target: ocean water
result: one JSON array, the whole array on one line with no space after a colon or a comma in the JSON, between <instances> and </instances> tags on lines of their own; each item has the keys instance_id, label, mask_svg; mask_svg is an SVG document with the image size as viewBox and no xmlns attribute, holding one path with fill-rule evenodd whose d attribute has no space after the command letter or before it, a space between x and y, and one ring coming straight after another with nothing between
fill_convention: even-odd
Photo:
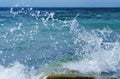
<instances>
[{"instance_id":1,"label":"ocean water","mask_svg":"<svg viewBox=\"0 0 120 79\"><path fill-rule=\"evenodd\" d=\"M103 74L117 77L119 79L120 77L120 9L118 8L0 8L0 72L0 79L40 79L45 79L48 74L55 73L66 73L70 71L70 70L74 70L80 73L85 74L95 74L99 75Z\"/></svg>"}]
</instances>

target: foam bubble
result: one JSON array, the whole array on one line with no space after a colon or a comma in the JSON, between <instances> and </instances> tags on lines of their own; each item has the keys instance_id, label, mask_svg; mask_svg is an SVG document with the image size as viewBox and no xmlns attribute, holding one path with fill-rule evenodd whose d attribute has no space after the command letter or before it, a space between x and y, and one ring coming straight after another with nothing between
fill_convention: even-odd
<instances>
[{"instance_id":1,"label":"foam bubble","mask_svg":"<svg viewBox=\"0 0 120 79\"><path fill-rule=\"evenodd\" d=\"M11 66L9 67L5 67L1 65L0 66L0 72L1 70L0 75L0 79L9 79L7 78L12 79L39 79L39 76L37 76L35 70L31 69L33 70L29 71L27 70L28 68L21 64L17 62L15 63Z\"/></svg>"}]
</instances>

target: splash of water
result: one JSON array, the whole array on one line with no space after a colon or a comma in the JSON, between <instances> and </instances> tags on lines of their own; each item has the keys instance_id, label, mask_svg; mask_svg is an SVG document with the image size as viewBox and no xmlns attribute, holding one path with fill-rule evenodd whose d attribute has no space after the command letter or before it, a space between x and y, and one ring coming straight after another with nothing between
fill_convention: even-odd
<instances>
[{"instance_id":1,"label":"splash of water","mask_svg":"<svg viewBox=\"0 0 120 79\"><path fill-rule=\"evenodd\" d=\"M29 69L29 72L27 67L23 65L18 62L17 62L15 63L11 66L9 67L5 67L1 65L0 66L0 72L1 70L0 75L0 79L9 79L7 78L12 79L16 78L19 79L38 79L41 77L35 74L36 72L33 67L33 70L32 67L30 71Z\"/></svg>"},{"instance_id":2,"label":"splash of water","mask_svg":"<svg viewBox=\"0 0 120 79\"><path fill-rule=\"evenodd\" d=\"M112 30L108 28L104 28L103 30L93 29L95 30L88 31L83 27L80 26L78 21L75 19L74 19L71 24L70 31L70 32L73 36L75 46L76 44L76 49L75 53L81 57L82 55L83 59L79 61L73 62L64 63L63 66L63 67L78 71L82 73L96 73L109 72L107 73L112 72L119 72L120 68L119 66L120 62L120 52L119 54L120 48L119 50L120 46L119 35L118 35L112 31Z\"/></svg>"},{"instance_id":3,"label":"splash of water","mask_svg":"<svg viewBox=\"0 0 120 79\"><path fill-rule=\"evenodd\" d=\"M26 10L23 8L18 11L14 11L14 10L15 9L11 8L10 12L12 15L13 20L18 18L19 16L19 20L12 25L8 27L2 27L0 28L3 33L2 32L0 36L1 44L4 48L5 46L4 50L0 48L0 55L3 56L2 59L3 64L7 63L7 60L9 60L9 58L16 58L12 60L18 60L18 62L26 62L24 63L30 62L35 65L38 64L35 62L41 62L44 66L48 60L50 64L53 61L63 59L70 58L74 60L77 55L78 59L79 60L73 61L69 60L65 62L66 63L62 62L59 64L63 64L63 68L67 68L69 69L78 71L82 73L89 73L94 72L92 73L113 72L118 72L120 69L119 65L120 59L120 53L119 55L120 47L120 37L113 31L109 28L105 28L101 30L99 29L85 30L84 26L80 26L79 22L77 19L78 15L72 20L67 20L67 16L65 20L56 19L55 17L55 13L53 12L44 12L37 10L39 11L33 11L33 7ZM15 63L15 64L9 67L0 66L0 70L4 72L0 72L0 77L3 79L7 79L8 77L11 79L15 78L20 79L37 79L39 78L44 79L45 76L46 78L46 74L42 73L37 76L34 71L34 69L30 71L27 71L28 68L24 65L19 63ZM42 59L33 58L37 56L39 56L37 57ZM45 39L42 35L46 35ZM19 58L16 57L15 56L19 55ZM30 21L25 21L28 19ZM41 64L41 63L39 63L38 66ZM48 41L50 41L49 43L48 45ZM11 52L11 48L13 49ZM8 51L3 51L6 50ZM5 54L7 53L8 55Z\"/></svg>"}]
</instances>

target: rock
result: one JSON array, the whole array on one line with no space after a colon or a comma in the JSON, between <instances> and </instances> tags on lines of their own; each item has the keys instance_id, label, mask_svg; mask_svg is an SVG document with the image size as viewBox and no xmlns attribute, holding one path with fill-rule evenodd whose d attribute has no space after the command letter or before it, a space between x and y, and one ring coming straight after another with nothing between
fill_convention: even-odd
<instances>
[{"instance_id":1,"label":"rock","mask_svg":"<svg viewBox=\"0 0 120 79\"><path fill-rule=\"evenodd\" d=\"M46 78L49 79L95 79L95 77L91 76L75 76L63 75L50 75Z\"/></svg>"}]
</instances>

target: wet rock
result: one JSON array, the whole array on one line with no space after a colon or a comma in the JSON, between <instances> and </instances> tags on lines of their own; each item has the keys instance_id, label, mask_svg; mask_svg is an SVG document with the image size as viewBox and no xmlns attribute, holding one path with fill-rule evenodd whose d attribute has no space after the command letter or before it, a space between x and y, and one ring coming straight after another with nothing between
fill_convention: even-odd
<instances>
[{"instance_id":1,"label":"wet rock","mask_svg":"<svg viewBox=\"0 0 120 79\"><path fill-rule=\"evenodd\" d=\"M76 76L64 75L50 75L46 78L49 79L95 79L95 77L91 76Z\"/></svg>"}]
</instances>

